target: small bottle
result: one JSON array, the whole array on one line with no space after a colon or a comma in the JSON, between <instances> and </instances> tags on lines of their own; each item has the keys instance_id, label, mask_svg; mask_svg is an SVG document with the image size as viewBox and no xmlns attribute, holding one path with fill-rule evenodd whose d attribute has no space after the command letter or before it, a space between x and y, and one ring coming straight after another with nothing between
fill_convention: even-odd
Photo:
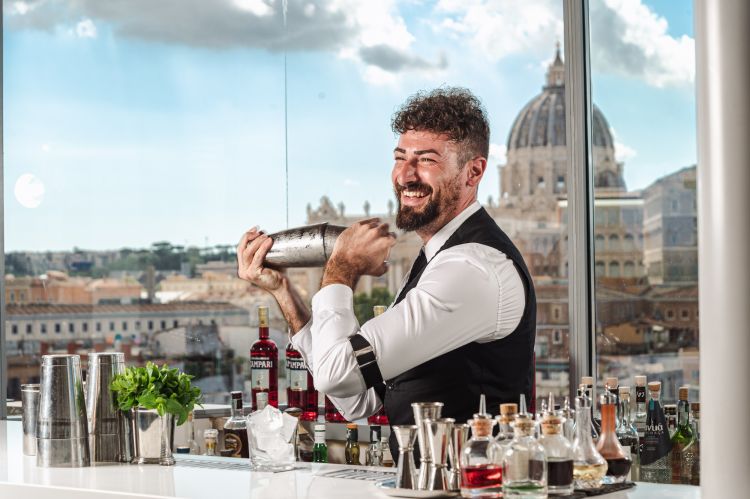
<instances>
[{"instance_id":1,"label":"small bottle","mask_svg":"<svg viewBox=\"0 0 750 499\"><path fill-rule=\"evenodd\" d=\"M589 426L589 430L592 438L595 442L599 436L600 429L595 426L593 418L593 409L590 409ZM584 384L580 384L577 391L579 397L584 397L590 404L590 395L592 392L592 390ZM576 417L574 427L574 435L577 430L577 426L579 418L577 416L577 410L576 413Z\"/></svg>"},{"instance_id":2,"label":"small bottle","mask_svg":"<svg viewBox=\"0 0 750 499\"><path fill-rule=\"evenodd\" d=\"M594 378L590 376L584 376L580 379L584 389L584 393L592 405L591 410L591 417L592 437L596 440L600 432L600 417L597 413L596 403L596 386L594 382Z\"/></svg>"},{"instance_id":3,"label":"small bottle","mask_svg":"<svg viewBox=\"0 0 750 499\"><path fill-rule=\"evenodd\" d=\"M328 463L328 455L325 434L326 431L325 424L315 424L314 429L313 463Z\"/></svg>"},{"instance_id":4,"label":"small bottle","mask_svg":"<svg viewBox=\"0 0 750 499\"><path fill-rule=\"evenodd\" d=\"M639 479L640 464L639 439L637 431L632 423L630 401L630 387L626 386L619 386L620 400L620 421L616 430L618 439L621 445L626 451L629 450L632 464L627 480L638 481Z\"/></svg>"},{"instance_id":5,"label":"small bottle","mask_svg":"<svg viewBox=\"0 0 750 499\"><path fill-rule=\"evenodd\" d=\"M258 309L259 331L259 339L252 344L250 352L252 407L257 407L257 394L261 392L268 393L268 403L274 407L278 407L278 349L275 343L269 336L269 308L261 305Z\"/></svg>"},{"instance_id":6,"label":"small bottle","mask_svg":"<svg viewBox=\"0 0 750 499\"><path fill-rule=\"evenodd\" d=\"M360 450L358 438L358 428L356 423L350 423L346 425L347 431L347 438L345 446L345 458L346 464L355 465L361 465L360 456Z\"/></svg>"},{"instance_id":7,"label":"small bottle","mask_svg":"<svg viewBox=\"0 0 750 499\"><path fill-rule=\"evenodd\" d=\"M525 412L524 402L513 424L514 438L506 448L503 458L502 489L504 498L516 498L535 499L547 498L547 466L544 448L534 436L536 425L530 414Z\"/></svg>"},{"instance_id":8,"label":"small bottle","mask_svg":"<svg viewBox=\"0 0 750 499\"><path fill-rule=\"evenodd\" d=\"M338 410L334 405L330 399L326 395L325 400L325 422L346 422L346 420L342 414Z\"/></svg>"},{"instance_id":9,"label":"small bottle","mask_svg":"<svg viewBox=\"0 0 750 499\"><path fill-rule=\"evenodd\" d=\"M381 449L383 456L383 467L393 467L394 463L387 437L381 437L380 446L381 444Z\"/></svg>"},{"instance_id":10,"label":"small bottle","mask_svg":"<svg viewBox=\"0 0 750 499\"><path fill-rule=\"evenodd\" d=\"M199 445L195 439L195 435L193 419L194 415L192 410L188 415L186 431L187 435L187 440L186 445L189 449L189 453L191 454L200 455L200 449Z\"/></svg>"},{"instance_id":11,"label":"small bottle","mask_svg":"<svg viewBox=\"0 0 750 499\"><path fill-rule=\"evenodd\" d=\"M573 493L573 452L571 444L563 433L564 418L554 411L550 411L542 417L541 427L542 435L539 440L544 448L547 464L547 475L548 493L553 494L569 495ZM552 393L550 395L550 406L554 406Z\"/></svg>"},{"instance_id":12,"label":"small bottle","mask_svg":"<svg viewBox=\"0 0 750 499\"><path fill-rule=\"evenodd\" d=\"M498 432L494 439L497 444L499 444L504 452L506 445L512 441L514 434L512 424L518 412L518 405L514 403L505 403L500 405L500 414L495 418L498 426Z\"/></svg>"},{"instance_id":13,"label":"small bottle","mask_svg":"<svg viewBox=\"0 0 750 499\"><path fill-rule=\"evenodd\" d=\"M596 449L591 433L591 411L590 402L585 393L576 398L576 431L573 445L573 459L574 485L576 489L596 489L600 487L607 470L607 462Z\"/></svg>"},{"instance_id":14,"label":"small bottle","mask_svg":"<svg viewBox=\"0 0 750 499\"><path fill-rule=\"evenodd\" d=\"M570 405L570 398L566 395L564 398L563 405L560 411L560 415L563 419L563 434L568 441L572 443L575 437L575 413L572 409Z\"/></svg>"},{"instance_id":15,"label":"small bottle","mask_svg":"<svg viewBox=\"0 0 750 499\"><path fill-rule=\"evenodd\" d=\"M318 408L318 392L315 390L312 376L307 367L301 354L295 349L290 341L286 348L286 366L288 386L287 389L287 407L297 407L302 410L299 420L306 421L316 421Z\"/></svg>"},{"instance_id":16,"label":"small bottle","mask_svg":"<svg viewBox=\"0 0 750 499\"><path fill-rule=\"evenodd\" d=\"M621 417L618 413L620 409L619 388L619 381L617 377L607 377L605 381L605 387L608 391L614 395L615 399L615 426Z\"/></svg>"},{"instance_id":17,"label":"small bottle","mask_svg":"<svg viewBox=\"0 0 750 499\"><path fill-rule=\"evenodd\" d=\"M692 426L695 437L694 448L694 452L695 456L691 472L691 476L690 483L693 485L700 485L700 403L694 402L690 404L692 416Z\"/></svg>"},{"instance_id":18,"label":"small bottle","mask_svg":"<svg viewBox=\"0 0 750 499\"><path fill-rule=\"evenodd\" d=\"M231 451L231 457L236 457L249 458L247 423L243 413L242 391L233 391L231 394L231 416L224 425L224 448Z\"/></svg>"},{"instance_id":19,"label":"small bottle","mask_svg":"<svg viewBox=\"0 0 750 499\"><path fill-rule=\"evenodd\" d=\"M647 376L639 375L635 377L635 383L636 405L634 421L640 440L644 438L647 412L647 391L646 387L647 383Z\"/></svg>"},{"instance_id":20,"label":"small bottle","mask_svg":"<svg viewBox=\"0 0 750 499\"><path fill-rule=\"evenodd\" d=\"M386 412L385 406L386 405L382 404L380 409L374 414L368 417L368 424L373 425L389 425L389 421ZM387 307L381 305L377 305L373 307L373 313L374 317L377 317L386 311Z\"/></svg>"},{"instance_id":21,"label":"small bottle","mask_svg":"<svg viewBox=\"0 0 750 499\"><path fill-rule=\"evenodd\" d=\"M671 483L671 469L669 459L669 453L671 449L671 444L665 416L660 403L661 389L661 382L648 382L649 397L644 437L641 452L641 470L640 477L642 481L660 483Z\"/></svg>"},{"instance_id":22,"label":"small bottle","mask_svg":"<svg viewBox=\"0 0 750 499\"><path fill-rule=\"evenodd\" d=\"M690 484L693 465L696 457L694 445L695 441L695 435L690 424L690 409L688 399L688 394L689 390L687 386L679 387L678 418L677 428L671 439L672 447L671 453L672 483L677 484Z\"/></svg>"},{"instance_id":23,"label":"small bottle","mask_svg":"<svg viewBox=\"0 0 750 499\"><path fill-rule=\"evenodd\" d=\"M380 443L381 437L381 425L370 425L369 429L370 431L370 443L367 451L366 460L366 466L383 466L383 451Z\"/></svg>"},{"instance_id":24,"label":"small bottle","mask_svg":"<svg viewBox=\"0 0 750 499\"><path fill-rule=\"evenodd\" d=\"M607 469L605 477L602 479L602 483L607 484L620 483L625 481L631 468L632 462L630 458L630 450L625 450L620 444L616 432L616 406L617 400L611 391L606 390L600 397L600 410L602 417L601 433L596 448L599 453L607 462Z\"/></svg>"},{"instance_id":25,"label":"small bottle","mask_svg":"<svg viewBox=\"0 0 750 499\"><path fill-rule=\"evenodd\" d=\"M472 429L472 435L465 445L459 458L461 474L460 487L462 497L471 498L485 498L501 497L502 491L502 448L493 440L492 431L495 422L488 414L478 413L468 423Z\"/></svg>"},{"instance_id":26,"label":"small bottle","mask_svg":"<svg viewBox=\"0 0 750 499\"><path fill-rule=\"evenodd\" d=\"M210 428L212 429L205 429L204 432L205 456L216 456L217 445L218 437L218 430Z\"/></svg>"}]
</instances>

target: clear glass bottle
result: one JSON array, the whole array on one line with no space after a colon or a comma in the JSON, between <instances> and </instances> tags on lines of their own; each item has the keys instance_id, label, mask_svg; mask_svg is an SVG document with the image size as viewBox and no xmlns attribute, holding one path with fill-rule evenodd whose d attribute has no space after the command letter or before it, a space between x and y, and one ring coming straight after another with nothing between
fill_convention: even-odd
<instances>
[{"instance_id":1,"label":"clear glass bottle","mask_svg":"<svg viewBox=\"0 0 750 499\"><path fill-rule=\"evenodd\" d=\"M501 497L502 491L502 448L494 440L492 436L492 429L495 423L488 414L474 414L473 419L468 421L472 429L472 436L465 445L460 456L461 484L461 496L468 498L486 498Z\"/></svg>"},{"instance_id":2,"label":"clear glass bottle","mask_svg":"<svg viewBox=\"0 0 750 499\"><path fill-rule=\"evenodd\" d=\"M594 423L593 416L594 413L592 409L590 409L589 422L589 430L593 441L596 441L598 439L600 428L597 428ZM579 387L577 391L579 397L584 397L587 401L591 402L590 394L592 393L591 389L586 385L582 383ZM577 430L577 426L579 418L577 416L577 411L573 431L575 436ZM588 377L583 377L584 380Z\"/></svg>"},{"instance_id":3,"label":"clear glass bottle","mask_svg":"<svg viewBox=\"0 0 750 499\"><path fill-rule=\"evenodd\" d=\"M632 463L630 456L630 450L623 449L617 437L616 430L616 413L617 399L609 390L605 390L600 397L600 412L602 416L602 422L601 433L596 445L596 449L599 453L607 462L607 471L601 482L605 484L620 483L626 480L630 470Z\"/></svg>"},{"instance_id":4,"label":"clear glass bottle","mask_svg":"<svg viewBox=\"0 0 750 499\"><path fill-rule=\"evenodd\" d=\"M216 456L217 452L218 430L212 428L204 430L205 456Z\"/></svg>"},{"instance_id":5,"label":"clear glass bottle","mask_svg":"<svg viewBox=\"0 0 750 499\"><path fill-rule=\"evenodd\" d=\"M597 412L596 401L596 385L593 377L589 376L583 376L581 379L581 385L583 385L584 393L590 402L591 404L591 418L592 436L595 441L597 439L600 432L600 417Z\"/></svg>"},{"instance_id":6,"label":"clear glass bottle","mask_svg":"<svg viewBox=\"0 0 750 499\"><path fill-rule=\"evenodd\" d=\"M564 418L552 410L543 416L541 423L541 431L542 435L539 440L544 448L547 464L547 481L549 494L558 494L565 495L573 493L573 450L571 444L563 433ZM549 407L554 407L553 395L551 393Z\"/></svg>"},{"instance_id":7,"label":"clear glass bottle","mask_svg":"<svg viewBox=\"0 0 750 499\"><path fill-rule=\"evenodd\" d=\"M630 451L630 456L632 463L628 480L639 481L640 461L640 446L638 433L632 422L630 398L630 386L619 386L620 400L620 410L619 412L620 420L616 430L618 439L623 448Z\"/></svg>"},{"instance_id":8,"label":"clear glass bottle","mask_svg":"<svg viewBox=\"0 0 750 499\"><path fill-rule=\"evenodd\" d=\"M498 426L498 432L494 439L503 449L503 453L505 447L513 438L514 434L512 424L518 412L518 405L514 403L505 403L500 405L500 414L495 418Z\"/></svg>"},{"instance_id":9,"label":"clear glass bottle","mask_svg":"<svg viewBox=\"0 0 750 499\"><path fill-rule=\"evenodd\" d=\"M641 442L644 436L645 432L647 410L647 376L639 375L635 377L635 388L636 404L634 422Z\"/></svg>"},{"instance_id":10,"label":"clear glass bottle","mask_svg":"<svg viewBox=\"0 0 750 499\"><path fill-rule=\"evenodd\" d=\"M547 498L547 466L544 448L534 436L537 424L525 410L517 415L513 424L514 438L506 448L503 458L502 488L503 498L522 498L526 499Z\"/></svg>"},{"instance_id":11,"label":"clear glass bottle","mask_svg":"<svg viewBox=\"0 0 750 499\"><path fill-rule=\"evenodd\" d=\"M252 406L257 408L257 394L263 392L268 394L268 403L274 407L278 407L278 349L275 343L269 336L269 308L261 305L258 309L259 331L259 338L251 345L250 353Z\"/></svg>"},{"instance_id":12,"label":"clear glass bottle","mask_svg":"<svg viewBox=\"0 0 750 499\"><path fill-rule=\"evenodd\" d=\"M673 436L677 429L677 404L664 404L663 409L667 424L670 440L672 436Z\"/></svg>"},{"instance_id":13,"label":"clear glass bottle","mask_svg":"<svg viewBox=\"0 0 750 499\"><path fill-rule=\"evenodd\" d=\"M381 449L383 456L383 467L393 467L394 464L387 437L381 437Z\"/></svg>"},{"instance_id":14,"label":"clear glass bottle","mask_svg":"<svg viewBox=\"0 0 750 499\"><path fill-rule=\"evenodd\" d=\"M247 423L243 411L242 391L233 391L231 394L231 417L224 423L224 449L231 450L231 457L236 457L249 458L248 436L247 429Z\"/></svg>"},{"instance_id":15,"label":"clear glass bottle","mask_svg":"<svg viewBox=\"0 0 750 499\"><path fill-rule=\"evenodd\" d=\"M574 484L576 489L595 489L601 487L602 479L605 475L607 470L607 462L596 449L591 432L591 404L585 393L576 398L576 430L573 445L573 462Z\"/></svg>"},{"instance_id":16,"label":"clear glass bottle","mask_svg":"<svg viewBox=\"0 0 750 499\"><path fill-rule=\"evenodd\" d=\"M186 445L190 450L189 454L200 455L200 447L195 438L195 433L193 419L194 415L192 410L188 415L186 431L187 435L187 440Z\"/></svg>"},{"instance_id":17,"label":"clear glass bottle","mask_svg":"<svg viewBox=\"0 0 750 499\"><path fill-rule=\"evenodd\" d=\"M315 424L314 429L313 463L328 463L328 455L325 434L326 436L326 429L325 424L319 423L321 424Z\"/></svg>"},{"instance_id":18,"label":"clear glass bottle","mask_svg":"<svg viewBox=\"0 0 750 499\"><path fill-rule=\"evenodd\" d=\"M679 401L677 405L678 417L677 428L671 439L672 446L671 455L672 483L677 484L690 484L693 465L696 457L694 444L695 442L695 435L692 427L690 423L690 408L688 400L688 394L689 390L687 386L682 386L678 390Z\"/></svg>"},{"instance_id":19,"label":"clear glass bottle","mask_svg":"<svg viewBox=\"0 0 750 499\"><path fill-rule=\"evenodd\" d=\"M380 442L381 438L381 425L370 425L369 429L370 431L370 442L367 450L366 459L366 466L383 466L383 454Z\"/></svg>"},{"instance_id":20,"label":"clear glass bottle","mask_svg":"<svg viewBox=\"0 0 750 499\"><path fill-rule=\"evenodd\" d=\"M642 481L658 483L671 483L671 469L669 459L669 453L671 449L671 444L665 416L660 402L661 390L661 382L648 382L649 397L645 429L641 451L641 462L640 477Z\"/></svg>"},{"instance_id":21,"label":"clear glass bottle","mask_svg":"<svg viewBox=\"0 0 750 499\"><path fill-rule=\"evenodd\" d=\"M568 441L572 443L575 437L575 414L570 405L570 397L566 395L564 398L563 404L558 414L563 418L563 434Z\"/></svg>"},{"instance_id":22,"label":"clear glass bottle","mask_svg":"<svg viewBox=\"0 0 750 499\"><path fill-rule=\"evenodd\" d=\"M691 472L691 478L690 483L693 485L700 485L700 403L694 402L689 406L691 407L693 432L695 436L694 449L694 453L695 455Z\"/></svg>"},{"instance_id":23,"label":"clear glass bottle","mask_svg":"<svg viewBox=\"0 0 750 499\"><path fill-rule=\"evenodd\" d=\"M356 423L350 423L346 425L347 431L347 438L345 446L345 458L346 464L355 465L361 465L360 456L360 448L358 438L358 427Z\"/></svg>"}]
</instances>

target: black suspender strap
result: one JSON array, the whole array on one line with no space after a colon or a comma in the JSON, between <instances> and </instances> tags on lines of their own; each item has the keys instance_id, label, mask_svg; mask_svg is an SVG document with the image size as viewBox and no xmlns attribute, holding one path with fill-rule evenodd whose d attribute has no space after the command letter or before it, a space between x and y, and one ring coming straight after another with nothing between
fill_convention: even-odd
<instances>
[{"instance_id":1,"label":"black suspender strap","mask_svg":"<svg viewBox=\"0 0 750 499\"><path fill-rule=\"evenodd\" d=\"M380 370L378 366L375 354L373 348L365 338L359 334L355 334L349 338L352 349L367 388L374 388L382 403L385 399L385 384Z\"/></svg>"}]
</instances>

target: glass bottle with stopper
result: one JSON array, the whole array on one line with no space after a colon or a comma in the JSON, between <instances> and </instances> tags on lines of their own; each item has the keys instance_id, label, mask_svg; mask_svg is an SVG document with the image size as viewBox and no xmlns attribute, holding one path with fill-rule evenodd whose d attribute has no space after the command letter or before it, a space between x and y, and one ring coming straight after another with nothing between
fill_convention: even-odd
<instances>
[{"instance_id":1,"label":"glass bottle with stopper","mask_svg":"<svg viewBox=\"0 0 750 499\"><path fill-rule=\"evenodd\" d=\"M488 498L501 497L502 489L502 470L501 466L502 450L492 437L492 429L495 423L491 416L483 412L475 414L473 419L468 421L472 431L472 436L466 444L460 457L461 481L461 495L468 498L477 497Z\"/></svg>"},{"instance_id":2,"label":"glass bottle with stopper","mask_svg":"<svg viewBox=\"0 0 750 499\"><path fill-rule=\"evenodd\" d=\"M510 498L538 499L547 498L547 468L544 448L534 436L536 424L531 414L527 413L526 408L525 397L522 393L519 405L519 413L513 422L514 438L506 448L503 458L503 498Z\"/></svg>"},{"instance_id":3,"label":"glass bottle with stopper","mask_svg":"<svg viewBox=\"0 0 750 499\"><path fill-rule=\"evenodd\" d=\"M620 483L625 481L629 473L632 462L630 455L630 450L625 451L618 440L615 427L617 399L611 391L606 390L600 396L600 410L602 418L601 430L601 434L597 443L596 449L607 462L607 471L605 477L601 480L605 484Z\"/></svg>"},{"instance_id":4,"label":"glass bottle with stopper","mask_svg":"<svg viewBox=\"0 0 750 499\"><path fill-rule=\"evenodd\" d=\"M677 406L678 416L677 428L671 439L672 445L671 457L672 475L672 483L691 484L692 469L696 456L694 442L695 444L695 435L692 427L690 424L690 409L688 399L688 386L681 386L678 393L679 401Z\"/></svg>"},{"instance_id":5,"label":"glass bottle with stopper","mask_svg":"<svg viewBox=\"0 0 750 499\"><path fill-rule=\"evenodd\" d=\"M633 420L631 416L630 397L630 386L619 386L620 403L619 422L616 431L619 442L626 452L629 450L632 463L628 480L639 481L640 461L639 457L640 453L638 432L633 424Z\"/></svg>"},{"instance_id":6,"label":"glass bottle with stopper","mask_svg":"<svg viewBox=\"0 0 750 499\"><path fill-rule=\"evenodd\" d=\"M495 438L495 442L499 444L504 449L507 444L513 439L514 434L512 424L518 412L518 405L514 403L505 403L500 405L500 414L496 418L498 426L498 432Z\"/></svg>"},{"instance_id":7,"label":"glass bottle with stopper","mask_svg":"<svg viewBox=\"0 0 750 499\"><path fill-rule=\"evenodd\" d=\"M575 437L575 414L570 405L570 397L565 395L562 407L559 413L559 415L563 417L563 434L568 441L572 443Z\"/></svg>"},{"instance_id":8,"label":"glass bottle with stopper","mask_svg":"<svg viewBox=\"0 0 750 499\"><path fill-rule=\"evenodd\" d=\"M541 421L542 435L539 440L544 448L547 464L547 481L549 493L564 495L573 493L573 450L571 444L563 433L564 418L553 410L549 410L543 416ZM554 396L550 392L548 407L554 407Z\"/></svg>"},{"instance_id":9,"label":"glass bottle with stopper","mask_svg":"<svg viewBox=\"0 0 750 499\"><path fill-rule=\"evenodd\" d=\"M575 436L573 444L573 461L574 485L576 489L596 489L602 486L602 479L605 475L607 470L607 462L596 449L591 433L591 404L585 393L576 398L576 423Z\"/></svg>"}]
</instances>

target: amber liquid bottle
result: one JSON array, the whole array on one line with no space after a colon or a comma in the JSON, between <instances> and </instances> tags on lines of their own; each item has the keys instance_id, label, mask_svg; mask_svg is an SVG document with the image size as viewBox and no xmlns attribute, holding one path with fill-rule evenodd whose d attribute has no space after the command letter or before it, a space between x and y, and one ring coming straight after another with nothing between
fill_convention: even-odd
<instances>
[{"instance_id":1,"label":"amber liquid bottle","mask_svg":"<svg viewBox=\"0 0 750 499\"><path fill-rule=\"evenodd\" d=\"M287 407L297 407L303 411L299 418L304 421L316 421L318 410L318 392L314 389L313 379L300 353L294 349L290 341L286 348L287 390Z\"/></svg>"},{"instance_id":2,"label":"amber liquid bottle","mask_svg":"<svg viewBox=\"0 0 750 499\"><path fill-rule=\"evenodd\" d=\"M369 417L368 418L368 424L373 425L389 425L389 421L386 412L384 404L383 404L378 412ZM378 305L373 307L374 318L378 316L385 312L387 307L380 305Z\"/></svg>"},{"instance_id":3,"label":"amber liquid bottle","mask_svg":"<svg viewBox=\"0 0 750 499\"><path fill-rule=\"evenodd\" d=\"M259 339L253 343L250 350L252 407L257 409L257 392L268 392L268 404L278 408L278 349L275 343L269 337L269 322L268 307L262 306L258 308L259 330Z\"/></svg>"},{"instance_id":4,"label":"amber liquid bottle","mask_svg":"<svg viewBox=\"0 0 750 499\"><path fill-rule=\"evenodd\" d=\"M596 449L607 462L607 469L606 474L602 481L604 484L608 484L624 482L627 478L632 462L630 455L630 448L626 452L621 445L616 434L616 412L617 400L613 393L606 391L600 396L601 406L601 433L596 446Z\"/></svg>"},{"instance_id":5,"label":"amber liquid bottle","mask_svg":"<svg viewBox=\"0 0 750 499\"><path fill-rule=\"evenodd\" d=\"M231 394L231 416L224 425L224 448L232 451L231 457L236 457L249 458L249 453L247 427L247 423L243 413L242 391L233 391Z\"/></svg>"}]
</instances>

